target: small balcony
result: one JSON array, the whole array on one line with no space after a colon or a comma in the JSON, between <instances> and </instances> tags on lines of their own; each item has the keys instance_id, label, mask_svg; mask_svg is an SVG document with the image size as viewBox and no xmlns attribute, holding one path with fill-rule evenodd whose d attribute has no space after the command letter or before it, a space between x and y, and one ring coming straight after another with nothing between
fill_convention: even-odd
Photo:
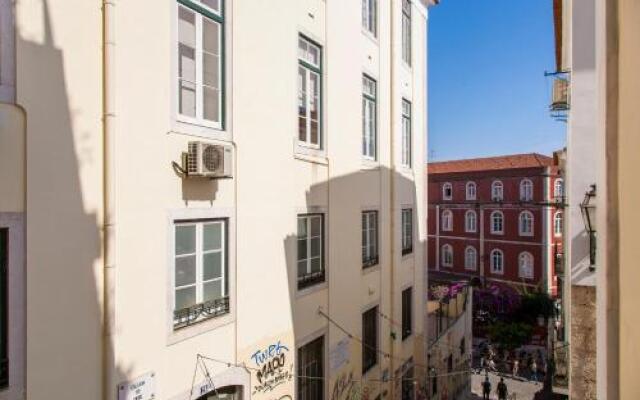
<instances>
[{"instance_id":1,"label":"small balcony","mask_svg":"<svg viewBox=\"0 0 640 400\"><path fill-rule=\"evenodd\" d=\"M223 297L221 298L212 300L194 305L190 307L177 310L174 311L174 329L182 328L204 320L227 314L230 310L229 301L229 297Z\"/></svg>"}]
</instances>

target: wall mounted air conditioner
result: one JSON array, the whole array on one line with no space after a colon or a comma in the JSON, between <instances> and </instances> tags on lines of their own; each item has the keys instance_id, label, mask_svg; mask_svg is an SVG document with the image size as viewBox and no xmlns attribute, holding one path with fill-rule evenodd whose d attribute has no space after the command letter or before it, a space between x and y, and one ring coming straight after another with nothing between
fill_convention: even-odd
<instances>
[{"instance_id":1,"label":"wall mounted air conditioner","mask_svg":"<svg viewBox=\"0 0 640 400\"><path fill-rule=\"evenodd\" d=\"M233 154L232 147L228 145L212 144L198 141L188 142L187 165L186 171L188 177L226 178L232 177L232 160Z\"/></svg>"}]
</instances>

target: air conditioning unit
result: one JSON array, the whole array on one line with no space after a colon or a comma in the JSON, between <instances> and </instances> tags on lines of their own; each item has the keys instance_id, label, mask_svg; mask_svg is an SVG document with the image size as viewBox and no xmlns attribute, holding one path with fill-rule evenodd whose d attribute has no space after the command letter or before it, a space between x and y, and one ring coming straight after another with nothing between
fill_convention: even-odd
<instances>
[{"instance_id":1,"label":"air conditioning unit","mask_svg":"<svg viewBox=\"0 0 640 400\"><path fill-rule=\"evenodd\" d=\"M566 79L559 79L554 79L553 85L552 98L552 102L550 107L552 111L560 111L569 109L569 81Z\"/></svg>"},{"instance_id":2,"label":"air conditioning unit","mask_svg":"<svg viewBox=\"0 0 640 400\"><path fill-rule=\"evenodd\" d=\"M187 176L192 177L224 178L228 178L232 177L232 147L227 145L212 144L198 141L188 142L187 166L186 170Z\"/></svg>"}]
</instances>

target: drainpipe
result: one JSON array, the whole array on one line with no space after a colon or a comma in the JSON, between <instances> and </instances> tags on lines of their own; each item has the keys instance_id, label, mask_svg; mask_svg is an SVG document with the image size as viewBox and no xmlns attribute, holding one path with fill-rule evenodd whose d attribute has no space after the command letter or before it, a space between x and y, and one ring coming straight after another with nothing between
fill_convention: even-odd
<instances>
[{"instance_id":1,"label":"drainpipe","mask_svg":"<svg viewBox=\"0 0 640 400\"><path fill-rule=\"evenodd\" d=\"M102 349L102 399L107 400L113 397L112 389L115 390L115 359L113 333L113 327L115 319L115 229L116 225L115 210L115 99L114 95L115 69L115 0L103 0L103 122L103 205L104 209L103 224L103 249L104 253L103 288L103 326Z\"/></svg>"},{"instance_id":2,"label":"drainpipe","mask_svg":"<svg viewBox=\"0 0 640 400\"><path fill-rule=\"evenodd\" d=\"M389 1L390 13L390 119L390 137L389 141L390 145L390 164L389 168L390 174L390 189L389 193L390 201L389 207L390 219L390 281L390 315L392 320L394 320L395 278L394 280L395 268L395 250L396 246L395 237L395 215L396 210L395 203L395 176L396 172L395 163L395 148L394 144L395 136L396 111L394 90L396 53L395 48L395 22L394 1ZM390 398L395 400L394 369L394 348L395 344L394 337L390 334L389 339L390 346L389 351L389 366L390 370L389 375L391 379L390 384Z\"/></svg>"}]
</instances>

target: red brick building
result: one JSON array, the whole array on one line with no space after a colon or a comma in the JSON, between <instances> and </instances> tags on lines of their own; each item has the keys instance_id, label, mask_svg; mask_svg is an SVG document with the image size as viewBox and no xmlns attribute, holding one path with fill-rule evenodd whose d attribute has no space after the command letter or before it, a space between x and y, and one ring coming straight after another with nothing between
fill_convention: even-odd
<instances>
[{"instance_id":1,"label":"red brick building","mask_svg":"<svg viewBox=\"0 0 640 400\"><path fill-rule=\"evenodd\" d=\"M562 257L563 194L564 186L553 158L538 154L523 154L497 157L471 159L431 163L427 165L428 181L427 192L428 204L428 271L437 279L445 278L471 280L475 278L484 284L493 283L513 287L519 292L541 288L555 296L557 292L557 278L555 272L555 260Z\"/></svg>"}]
</instances>

